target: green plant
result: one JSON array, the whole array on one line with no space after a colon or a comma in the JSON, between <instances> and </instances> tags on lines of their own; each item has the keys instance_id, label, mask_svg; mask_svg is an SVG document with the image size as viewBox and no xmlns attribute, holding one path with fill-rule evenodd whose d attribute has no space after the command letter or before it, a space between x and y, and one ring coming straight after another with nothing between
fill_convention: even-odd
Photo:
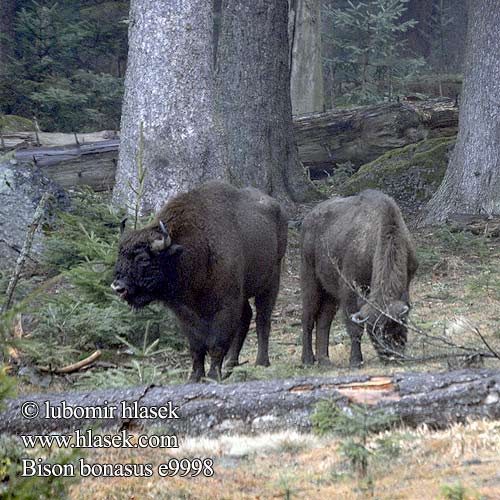
<instances>
[{"instance_id":1,"label":"green plant","mask_svg":"<svg viewBox=\"0 0 500 500\"><path fill-rule=\"evenodd\" d=\"M417 24L414 20L402 21L401 19L409 0L374 0L367 2L352 2L348 0L344 8L326 8L332 20L334 55L331 63L334 68L335 77L341 89L339 103L367 104L378 101L385 97L390 99L401 91L407 81L415 75L424 63L422 59L402 57L405 42L401 35Z\"/></svg>"},{"instance_id":2,"label":"green plant","mask_svg":"<svg viewBox=\"0 0 500 500\"><path fill-rule=\"evenodd\" d=\"M356 405L352 405L344 409L339 408L333 401L320 401L311 417L314 432L319 435L334 434L342 438L339 448L341 453L349 462L360 480L360 486L366 490L373 491L373 480L369 473L369 459L377 454L376 452L368 448L368 436L388 428L396 419L382 410L375 410L371 408Z\"/></svg>"},{"instance_id":3,"label":"green plant","mask_svg":"<svg viewBox=\"0 0 500 500\"><path fill-rule=\"evenodd\" d=\"M445 485L441 486L441 492L443 496L446 500L466 500L466 490L460 482L456 482L455 484L451 485Z\"/></svg>"}]
</instances>

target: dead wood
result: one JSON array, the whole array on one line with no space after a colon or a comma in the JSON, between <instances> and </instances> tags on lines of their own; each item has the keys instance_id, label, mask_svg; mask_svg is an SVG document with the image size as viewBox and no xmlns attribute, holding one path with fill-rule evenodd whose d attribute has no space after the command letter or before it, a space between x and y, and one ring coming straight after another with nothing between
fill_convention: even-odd
<instances>
[{"instance_id":1,"label":"dead wood","mask_svg":"<svg viewBox=\"0 0 500 500\"><path fill-rule=\"evenodd\" d=\"M108 429L135 428L149 429L158 427L171 433L214 436L227 433L255 433L288 429L311 430L310 416L319 401L329 399L344 409L354 403L382 409L398 417L401 423L411 426L423 424L438 428L469 419L500 419L500 370L470 370L436 373L400 373L388 376L353 375L330 378L313 378L261 381L227 384L185 384L160 387L150 386L57 394L30 395L7 401L5 409L0 415L0 433L21 434L29 433L66 432L96 424ZM59 406L63 400L70 406L92 406L103 405L119 407L115 418L106 420L45 419L45 401L53 407ZM128 420L121 417L120 405L122 401L148 408L164 405L169 401L179 408L179 419L157 420L140 419ZM34 420L21 417L21 407L25 401L34 401L40 406L40 413Z\"/></svg>"},{"instance_id":2,"label":"dead wood","mask_svg":"<svg viewBox=\"0 0 500 500\"><path fill-rule=\"evenodd\" d=\"M313 177L317 178L331 172L338 163L351 162L355 168L374 160L385 152L427 139L438 137L456 135L458 126L458 109L453 100L444 98L421 101L406 101L345 109L298 116L294 122L295 133L301 161L308 167Z\"/></svg>"},{"instance_id":3,"label":"dead wood","mask_svg":"<svg viewBox=\"0 0 500 500\"><path fill-rule=\"evenodd\" d=\"M56 369L52 369L49 367L38 367L38 369L45 372L49 372L59 374L66 374L73 373L89 366L95 362L102 354L99 349L92 354L84 359L61 368Z\"/></svg>"}]
</instances>

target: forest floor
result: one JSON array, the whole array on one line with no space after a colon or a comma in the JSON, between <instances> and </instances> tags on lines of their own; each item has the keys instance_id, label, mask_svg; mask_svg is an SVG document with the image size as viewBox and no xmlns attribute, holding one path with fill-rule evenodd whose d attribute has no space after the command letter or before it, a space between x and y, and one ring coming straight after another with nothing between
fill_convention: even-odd
<instances>
[{"instance_id":1,"label":"forest floor","mask_svg":"<svg viewBox=\"0 0 500 500\"><path fill-rule=\"evenodd\" d=\"M311 434L301 435L292 432L256 437L229 437L212 441L208 438L184 440L178 450L91 450L85 456L88 463L162 463L170 457L212 457L215 463L213 477L180 478L86 478L71 488L71 498L119 499L127 498L194 499L268 499L272 498L335 499L368 498L391 499L500 499L500 422L473 422L441 431L400 429L371 437L374 452L369 461L368 476L360 479L341 454L341 439L336 437L320 438ZM466 232L454 233L445 228L415 232L420 267L411 288L412 309L411 322L416 328L453 343L487 350L477 331L496 349L500 351L500 239L475 236ZM271 367L253 367L257 345L254 320L240 358L241 364L225 382L317 375L338 376L349 372L348 363L350 344L340 313L332 325L330 345L331 367L302 367L301 362L301 302L299 280L299 244L297 231L290 229L289 244L278 301L274 312L270 344ZM398 371L438 371L466 366L467 359L445 355L461 352L440 342L430 345L429 339L416 331L410 331L408 355L419 358L440 354L441 358L429 361L409 362L402 365L382 365L365 334L362 347L365 360L361 373L386 374ZM173 384L186 380L189 367L188 352L169 351L139 362L160 365L173 373L167 380ZM55 379L47 391L71 390L73 378ZM19 393L40 392L40 388L25 382L19 387ZM481 366L499 369L499 360L485 359ZM386 442L382 451L375 451L379 442Z\"/></svg>"}]
</instances>

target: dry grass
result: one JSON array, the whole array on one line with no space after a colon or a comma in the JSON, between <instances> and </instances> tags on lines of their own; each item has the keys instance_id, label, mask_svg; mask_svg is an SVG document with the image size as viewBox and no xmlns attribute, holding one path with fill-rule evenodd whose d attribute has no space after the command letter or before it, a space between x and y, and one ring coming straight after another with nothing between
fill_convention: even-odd
<instances>
[{"instance_id":1,"label":"dry grass","mask_svg":"<svg viewBox=\"0 0 500 500\"><path fill-rule=\"evenodd\" d=\"M218 440L202 439L187 439L172 456L212 456L215 461L215 475L211 478L137 478L85 479L72 489L72 499L113 499L136 498L220 500L287 498L308 499L340 499L345 500L367 498L367 492L363 491L338 452L338 440L298 434L293 432L250 437L226 437ZM380 440L389 438L398 444L398 456L374 458L369 469L374 479L373 496L379 499L403 499L434 500L444 498L440 490L443 486L459 483L466 488L466 498L498 499L500 490L500 423L474 422L464 425L456 425L444 431L432 432L425 428L388 432L372 437L370 445L374 450ZM169 455L157 450L134 450L133 454L119 450L108 452L92 452L87 458L88 462L112 463L132 461L157 464L167 459Z\"/></svg>"},{"instance_id":2,"label":"dry grass","mask_svg":"<svg viewBox=\"0 0 500 500\"><path fill-rule=\"evenodd\" d=\"M85 479L71 489L73 499L173 499L220 500L289 498L350 500L370 497L370 493L362 489L339 453L337 438L324 439L292 432L254 437L227 437L212 441L209 437L186 440L176 452L155 449L90 451L86 458L88 462L111 463L162 463L170 457L214 457L216 474L211 478L113 478ZM413 321L424 330L444 336L452 341L480 346L480 341L474 331L476 327L498 350L500 343L500 241L441 232L433 233L426 231L415 234L421 265L412 287ZM373 498L393 500L397 499L434 500L443 498L500 499L500 422L475 422L436 432L427 429L401 430L373 437L372 445L375 450L377 439L386 438L398 443L399 454L381 456L372 460L370 470L374 480ZM301 344L298 234L292 230L280 294L274 314L270 346L271 368L253 367L256 354L256 336L253 322L241 356L242 364L227 381L280 378L316 374L335 376L347 373L350 344L339 315L332 326L330 348L332 367L301 367ZM381 364L368 340L364 337L363 346L365 365L360 372L376 374L407 370L441 370L449 368L445 359L430 362L388 366ZM439 349L432 347L416 334L410 333L410 352L417 357L436 353ZM457 484L464 486L467 492L461 496L445 496L442 486ZM184 353L171 363L187 367L180 380L189 372ZM499 360L485 360L485 366L499 368Z\"/></svg>"}]
</instances>

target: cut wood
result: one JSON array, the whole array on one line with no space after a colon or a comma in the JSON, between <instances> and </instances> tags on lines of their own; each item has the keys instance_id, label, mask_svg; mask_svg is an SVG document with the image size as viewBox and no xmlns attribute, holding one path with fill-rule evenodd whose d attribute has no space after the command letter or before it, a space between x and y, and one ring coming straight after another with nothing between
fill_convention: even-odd
<instances>
[{"instance_id":1,"label":"cut wood","mask_svg":"<svg viewBox=\"0 0 500 500\"><path fill-rule=\"evenodd\" d=\"M340 163L351 162L356 168L375 159L387 151L431 138L456 135L458 126L458 108L453 100L445 98L422 101L406 101L330 111L299 116L294 119L295 132L300 159L310 171L313 178L323 177L330 172Z\"/></svg>"},{"instance_id":2,"label":"cut wood","mask_svg":"<svg viewBox=\"0 0 500 500\"><path fill-rule=\"evenodd\" d=\"M6 401L5 409L0 415L0 433L21 434L41 434L51 432L69 432L92 425L116 431L124 428L166 430L170 434L214 436L229 433L259 433L293 428L304 431L311 430L310 417L318 401L332 400L341 408L347 408L353 403L381 409L398 417L401 423L411 426L423 424L438 428L469 419L500 419L500 371L486 370L463 370L438 373L403 373L386 376L354 375L332 378L311 378L263 381L227 384L188 384L159 387L151 386L58 394L30 395ZM90 407L117 408L114 418L97 420L89 418L46 418L48 407L59 408L64 404L69 407L80 407L84 410ZM166 419L122 418L121 404L124 400L126 405L149 409L171 403L179 417ZM21 409L27 401L35 402L40 411L36 418L22 418Z\"/></svg>"}]
</instances>

